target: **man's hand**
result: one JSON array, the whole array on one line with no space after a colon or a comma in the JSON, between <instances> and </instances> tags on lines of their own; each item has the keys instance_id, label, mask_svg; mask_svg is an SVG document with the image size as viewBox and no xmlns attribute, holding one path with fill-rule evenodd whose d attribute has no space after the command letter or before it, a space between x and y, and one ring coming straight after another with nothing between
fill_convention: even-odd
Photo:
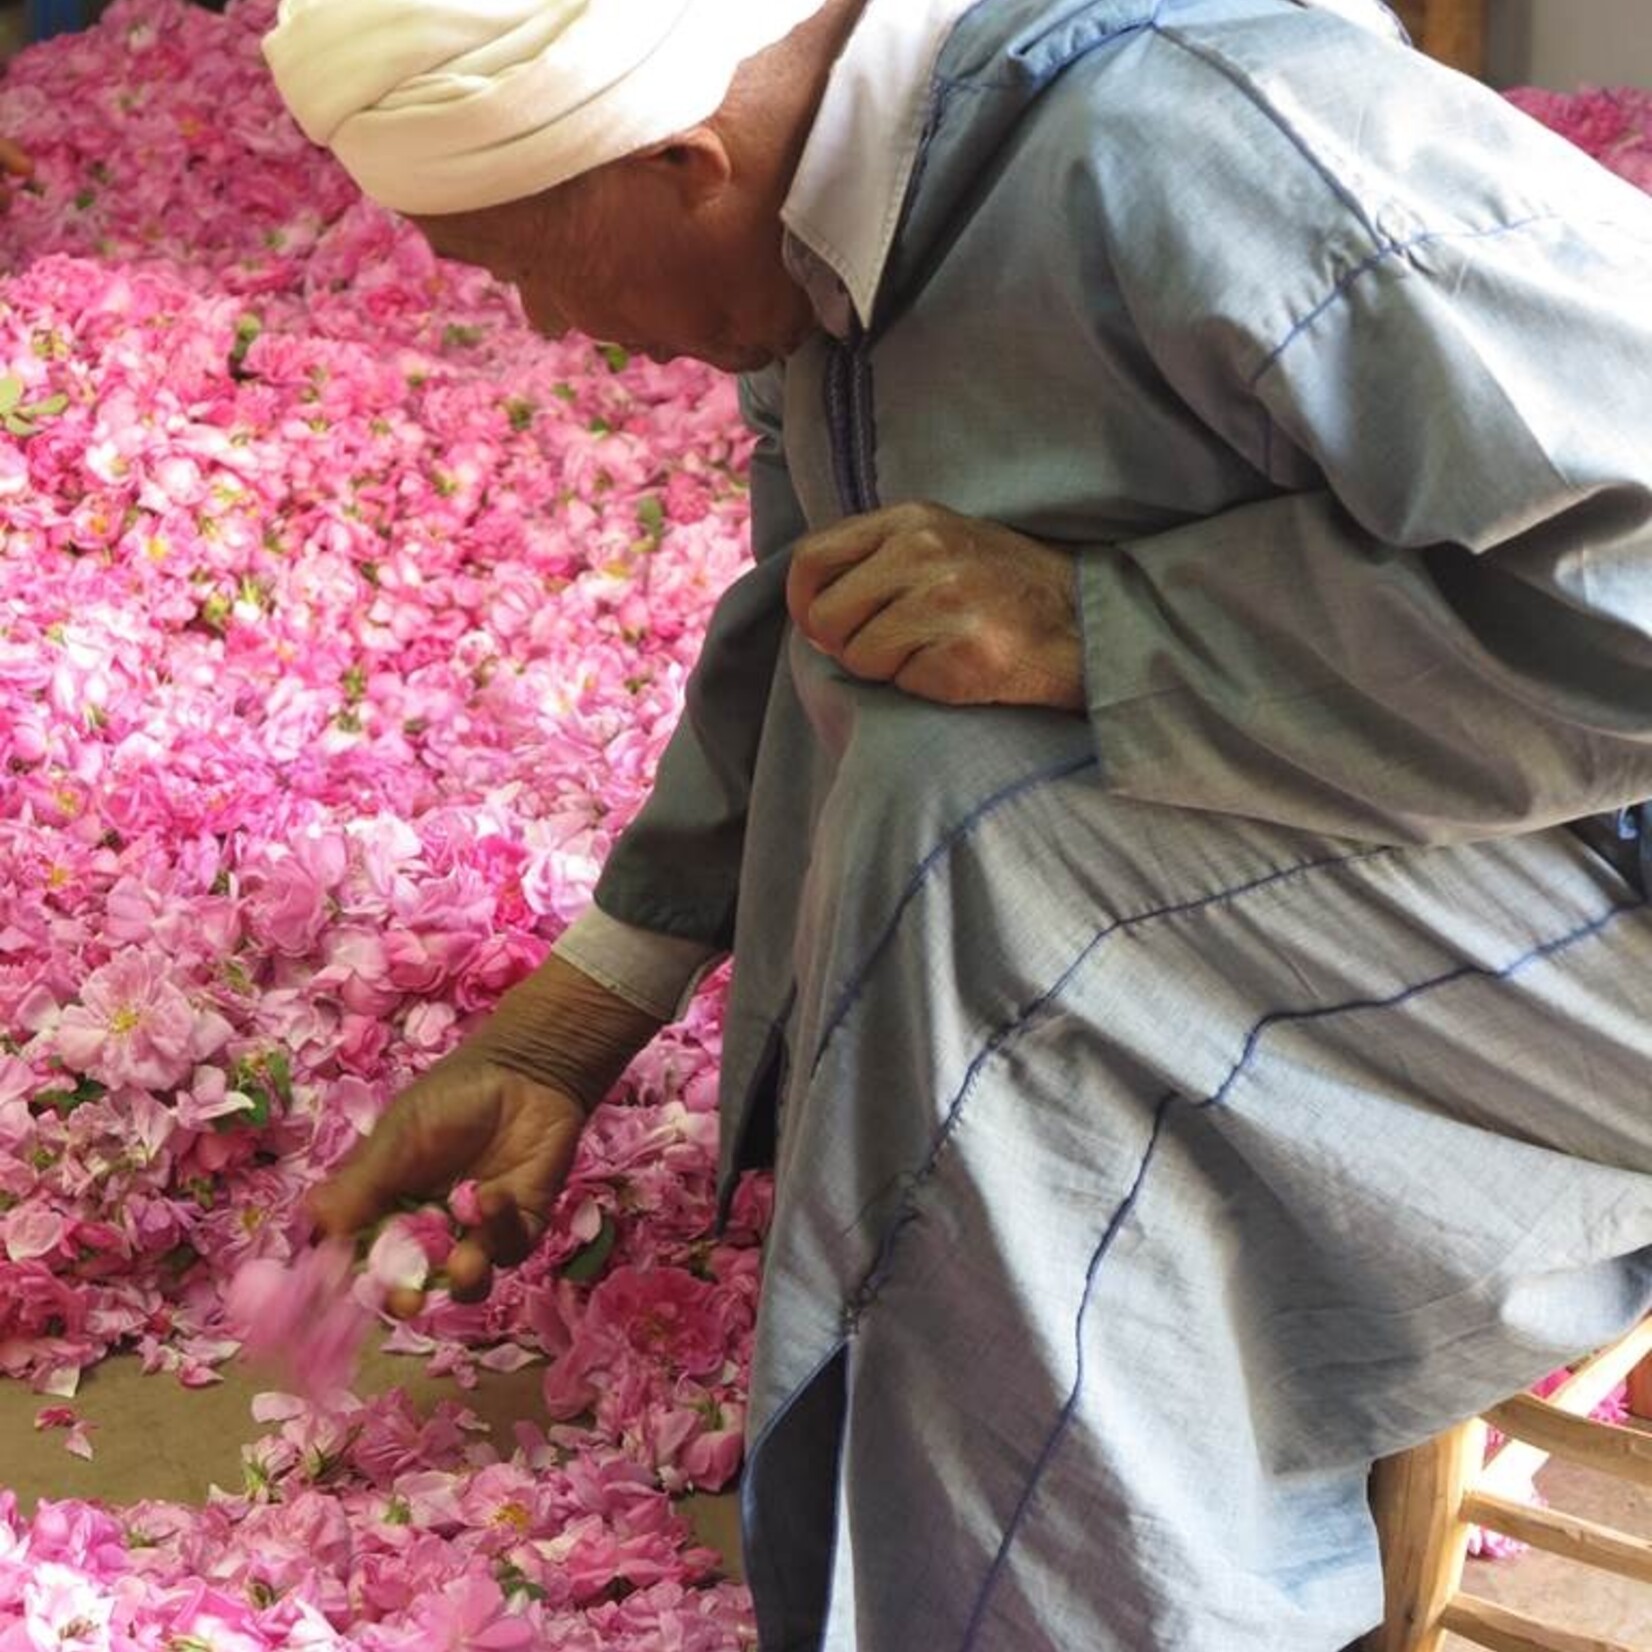
<instances>
[{"instance_id":1,"label":"man's hand","mask_svg":"<svg viewBox=\"0 0 1652 1652\"><path fill-rule=\"evenodd\" d=\"M26 179L33 175L34 167L33 161L21 147L8 139L0 138L0 213L9 207L12 195L8 180L12 178Z\"/></svg>"},{"instance_id":2,"label":"man's hand","mask_svg":"<svg viewBox=\"0 0 1652 1652\"><path fill-rule=\"evenodd\" d=\"M806 637L856 677L887 682L918 697L953 705L998 703L1082 710L1085 704L1075 562L1071 556L991 522L965 517L933 504L909 504L855 518L801 541L795 549L788 581L788 604L793 620Z\"/></svg>"},{"instance_id":3,"label":"man's hand","mask_svg":"<svg viewBox=\"0 0 1652 1652\"><path fill-rule=\"evenodd\" d=\"M574 1159L584 1119L660 1024L553 955L530 977L506 994L494 1014L468 1041L439 1061L397 1097L373 1131L306 1201L318 1226L330 1236L348 1239L395 1211L404 1200L442 1197L459 1181L475 1179L481 1220L460 1238L446 1265L454 1298L477 1301L489 1292L494 1265L511 1266L525 1259L537 1244ZM404 1315L419 1311L423 1297L412 1292L388 1305Z\"/></svg>"}]
</instances>

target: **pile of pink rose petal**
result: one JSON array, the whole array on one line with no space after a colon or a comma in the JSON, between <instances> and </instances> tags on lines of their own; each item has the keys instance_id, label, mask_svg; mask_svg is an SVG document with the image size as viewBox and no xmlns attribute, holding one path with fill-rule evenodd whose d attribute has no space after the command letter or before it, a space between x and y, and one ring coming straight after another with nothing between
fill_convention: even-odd
<instances>
[{"instance_id":1,"label":"pile of pink rose petal","mask_svg":"<svg viewBox=\"0 0 1652 1652\"><path fill-rule=\"evenodd\" d=\"M410 1077L448 1048L582 906L610 842L643 797L713 599L744 562L744 444L729 383L692 364L666 368L528 335L511 293L432 257L419 237L367 203L279 110L257 51L268 0L218 16L176 0L119 0L97 28L25 52L0 84L0 128L30 148L38 168L0 230L0 1165L0 1374L41 1391L40 1421L83 1455L96 1448L72 1405L79 1373L118 1347L188 1384L208 1382L241 1345L225 1297L238 1279L263 1316L304 1303L308 1374L346 1383L366 1312L326 1250L310 1250L298 1200ZM488 1442L455 1406L421 1421L402 1397L265 1398L243 1487L201 1509L46 1504L28 1519L0 1499L0 1646L733 1648L749 1643L748 1602L681 1523L670 1494L726 1485L737 1466L767 1188L749 1181L723 1234L714 1233L716 989L639 1061L593 1124L551 1234L482 1306L456 1306L441 1292L389 1341L467 1386L480 1370L544 1366L545 1419L514 1442ZM369 1268L406 1280L410 1243L439 1268L446 1212L423 1212L381 1238Z\"/></svg>"},{"instance_id":2,"label":"pile of pink rose petal","mask_svg":"<svg viewBox=\"0 0 1652 1652\"><path fill-rule=\"evenodd\" d=\"M1652 88L1589 88L1569 95L1538 88L1518 88L1507 94L1511 102L1580 147L1640 189L1652 191Z\"/></svg>"},{"instance_id":3,"label":"pile of pink rose petal","mask_svg":"<svg viewBox=\"0 0 1652 1652\"><path fill-rule=\"evenodd\" d=\"M316 1399L266 1394L243 1485L199 1508L46 1503L27 1517L0 1491L0 1650L524 1647L718 1652L751 1644L748 1601L679 1520L672 1494L727 1485L736 1470L768 1187L748 1179L725 1231L713 1230L718 988L635 1065L595 1122L545 1244L477 1307L444 1296L388 1340L467 1387L481 1371L543 1365L545 1417L502 1445L455 1402L420 1416L399 1390L369 1402L347 1392L351 1364L384 1288L438 1280L451 1212L411 1212L382 1234L364 1268L308 1241L298 1201L413 1075L451 1046L583 905L608 846L643 797L713 600L744 559L744 446L730 385L706 370L530 337L512 296L478 273L444 264L305 142L276 104L256 46L272 0L238 0L223 17L176 0L117 0L96 28L26 51L0 83L0 129L32 150L38 171L0 225L0 1083L0 1380L31 1383L71 1451L95 1449L72 1404L80 1373L117 1348L189 1385L214 1381L247 1320L304 1335ZM1652 123L1645 98L1599 92L1571 100L1525 94L1526 106L1644 183Z\"/></svg>"}]
</instances>

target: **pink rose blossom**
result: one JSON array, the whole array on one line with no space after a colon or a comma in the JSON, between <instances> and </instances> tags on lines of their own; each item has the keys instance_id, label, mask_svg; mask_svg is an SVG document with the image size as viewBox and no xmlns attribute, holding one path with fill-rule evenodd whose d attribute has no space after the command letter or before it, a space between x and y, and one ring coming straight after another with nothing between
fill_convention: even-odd
<instances>
[{"instance_id":1,"label":"pink rose blossom","mask_svg":"<svg viewBox=\"0 0 1652 1652\"><path fill-rule=\"evenodd\" d=\"M230 1024L213 1010L193 1004L160 958L129 948L87 977L80 990L80 1002L65 1009L55 1030L55 1045L66 1067L112 1086L131 1084L155 1091L180 1085L195 1063L219 1051L232 1032Z\"/></svg>"}]
</instances>

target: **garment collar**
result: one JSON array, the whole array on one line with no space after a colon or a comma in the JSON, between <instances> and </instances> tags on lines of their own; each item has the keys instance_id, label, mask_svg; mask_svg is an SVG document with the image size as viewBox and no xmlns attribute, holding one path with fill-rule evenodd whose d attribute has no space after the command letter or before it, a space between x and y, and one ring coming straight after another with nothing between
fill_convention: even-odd
<instances>
[{"instance_id":1,"label":"garment collar","mask_svg":"<svg viewBox=\"0 0 1652 1652\"><path fill-rule=\"evenodd\" d=\"M788 233L787 257L829 331L846 335L852 315L868 325L922 141L936 62L955 25L980 0L869 0L833 70L781 216Z\"/></svg>"},{"instance_id":2,"label":"garment collar","mask_svg":"<svg viewBox=\"0 0 1652 1652\"><path fill-rule=\"evenodd\" d=\"M868 0L833 70L780 216L787 232L785 254L790 270L808 294L824 329L846 338L856 320L869 327L929 118L935 73L942 52L961 20L983 0ZM1292 0L1296 5L1333 11L1362 26L1406 38L1384 0Z\"/></svg>"}]
</instances>

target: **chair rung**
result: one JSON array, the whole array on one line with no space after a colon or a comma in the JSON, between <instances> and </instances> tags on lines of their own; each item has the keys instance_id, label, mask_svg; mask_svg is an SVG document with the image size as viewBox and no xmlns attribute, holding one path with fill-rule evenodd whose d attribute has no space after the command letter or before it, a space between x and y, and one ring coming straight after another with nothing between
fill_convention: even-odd
<instances>
[{"instance_id":1,"label":"chair rung","mask_svg":"<svg viewBox=\"0 0 1652 1652\"><path fill-rule=\"evenodd\" d=\"M1554 1554L1652 1584L1652 1542L1564 1511L1517 1503L1471 1490L1463 1504L1463 1518Z\"/></svg>"},{"instance_id":2,"label":"chair rung","mask_svg":"<svg viewBox=\"0 0 1652 1652\"><path fill-rule=\"evenodd\" d=\"M1652 1317L1648 1317L1619 1341L1579 1364L1570 1376L1546 1398L1549 1405L1579 1416L1587 1416L1620 1385L1639 1364L1652 1357ZM1511 1439L1493 1452L1480 1483L1487 1491L1518 1498L1546 1458L1546 1451Z\"/></svg>"},{"instance_id":3,"label":"chair rung","mask_svg":"<svg viewBox=\"0 0 1652 1652\"><path fill-rule=\"evenodd\" d=\"M1509 1436L1539 1448L1544 1452L1615 1477L1652 1487L1652 1434L1641 1429L1621 1428L1565 1413L1529 1395L1519 1395L1486 1412L1486 1421ZM1501 1483L1501 1477L1489 1471L1480 1484L1501 1494L1511 1489Z\"/></svg>"},{"instance_id":4,"label":"chair rung","mask_svg":"<svg viewBox=\"0 0 1652 1652\"><path fill-rule=\"evenodd\" d=\"M1626 1380L1632 1370L1652 1354L1652 1318L1648 1318L1619 1340L1580 1363L1566 1380L1548 1396L1549 1402L1579 1415L1590 1411Z\"/></svg>"},{"instance_id":5,"label":"chair rung","mask_svg":"<svg viewBox=\"0 0 1652 1652\"><path fill-rule=\"evenodd\" d=\"M1470 1595L1460 1596L1441 1612L1441 1627L1493 1652L1646 1652L1629 1643L1567 1629Z\"/></svg>"}]
</instances>

